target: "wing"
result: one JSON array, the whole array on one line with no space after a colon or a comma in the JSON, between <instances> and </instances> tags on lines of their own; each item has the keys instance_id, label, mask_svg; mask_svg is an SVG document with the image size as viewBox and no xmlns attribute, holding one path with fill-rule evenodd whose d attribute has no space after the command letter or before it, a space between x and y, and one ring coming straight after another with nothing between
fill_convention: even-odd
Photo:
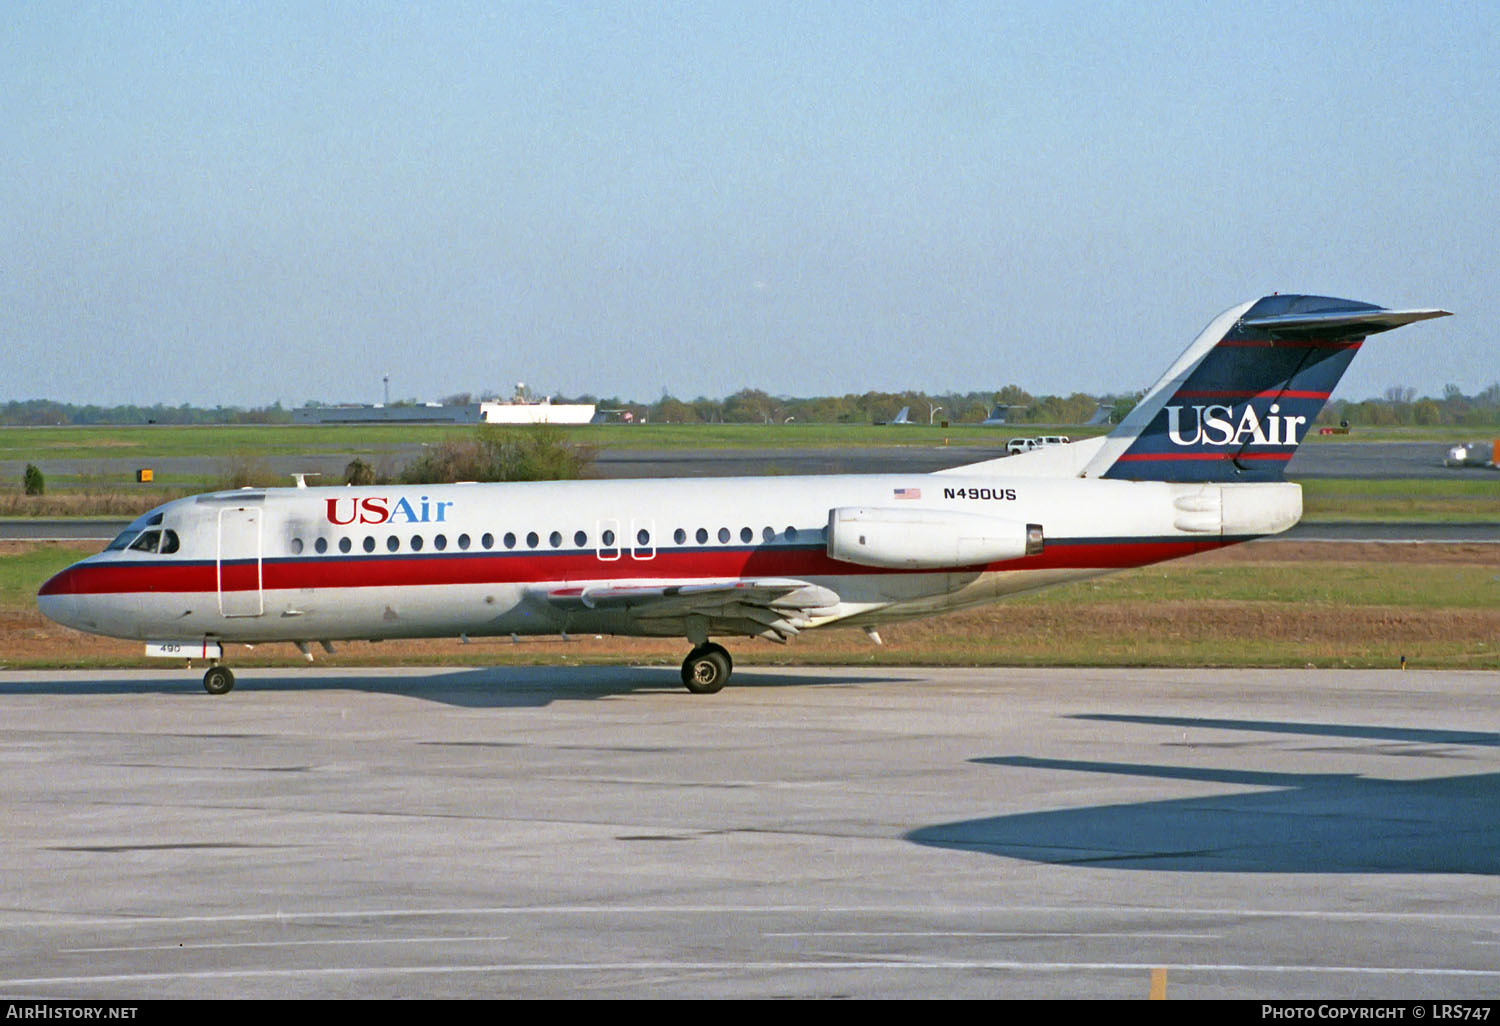
<instances>
[{"instance_id":1,"label":"wing","mask_svg":"<svg viewBox=\"0 0 1500 1026\"><path fill-rule=\"evenodd\" d=\"M537 591L536 595L559 612L622 612L638 622L645 634L661 636L694 633L689 626L699 627L706 634L756 636L783 643L803 629L836 619L837 594L826 588L800 580L775 578L714 581L699 580L569 585Z\"/></svg>"}]
</instances>

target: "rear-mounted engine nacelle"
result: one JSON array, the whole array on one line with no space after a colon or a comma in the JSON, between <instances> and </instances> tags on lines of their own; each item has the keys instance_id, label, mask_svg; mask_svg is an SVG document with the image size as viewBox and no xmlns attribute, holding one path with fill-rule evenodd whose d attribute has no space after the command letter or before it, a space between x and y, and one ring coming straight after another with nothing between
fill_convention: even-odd
<instances>
[{"instance_id":1,"label":"rear-mounted engine nacelle","mask_svg":"<svg viewBox=\"0 0 1500 1026\"><path fill-rule=\"evenodd\" d=\"M1042 527L975 514L936 510L846 507L830 509L826 551L831 558L860 565L885 568L935 568L972 565L1011 560L1042 552L1044 541Z\"/></svg>"}]
</instances>

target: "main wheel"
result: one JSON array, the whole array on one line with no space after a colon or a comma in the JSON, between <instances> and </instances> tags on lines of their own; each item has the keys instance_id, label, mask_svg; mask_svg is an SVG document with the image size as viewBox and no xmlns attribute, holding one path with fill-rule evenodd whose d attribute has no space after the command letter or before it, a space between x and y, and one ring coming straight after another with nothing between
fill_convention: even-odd
<instances>
[{"instance_id":1,"label":"main wheel","mask_svg":"<svg viewBox=\"0 0 1500 1026\"><path fill-rule=\"evenodd\" d=\"M732 671L732 662L727 651L715 644L709 644L693 649L682 664L682 680L689 691L695 694L710 694L719 692L726 684Z\"/></svg>"},{"instance_id":2,"label":"main wheel","mask_svg":"<svg viewBox=\"0 0 1500 1026\"><path fill-rule=\"evenodd\" d=\"M221 695L226 694L234 688L234 675L226 666L214 666L207 670L203 679L203 686L208 693L214 695Z\"/></svg>"}]
</instances>

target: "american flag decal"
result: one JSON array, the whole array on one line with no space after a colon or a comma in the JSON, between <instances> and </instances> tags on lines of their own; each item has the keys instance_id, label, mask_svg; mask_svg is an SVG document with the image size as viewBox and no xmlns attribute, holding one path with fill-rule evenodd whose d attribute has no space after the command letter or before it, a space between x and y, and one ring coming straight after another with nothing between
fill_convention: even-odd
<instances>
[{"instance_id":1,"label":"american flag decal","mask_svg":"<svg viewBox=\"0 0 1500 1026\"><path fill-rule=\"evenodd\" d=\"M896 488L894 491L894 498L904 500L917 500L921 498L921 490L918 488Z\"/></svg>"}]
</instances>

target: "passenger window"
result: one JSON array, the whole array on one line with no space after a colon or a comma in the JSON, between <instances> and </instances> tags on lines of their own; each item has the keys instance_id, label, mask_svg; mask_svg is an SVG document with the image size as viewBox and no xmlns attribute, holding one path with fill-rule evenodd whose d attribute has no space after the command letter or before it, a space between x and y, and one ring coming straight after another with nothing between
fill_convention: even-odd
<instances>
[{"instance_id":1,"label":"passenger window","mask_svg":"<svg viewBox=\"0 0 1500 1026\"><path fill-rule=\"evenodd\" d=\"M363 550L368 553L374 553L376 546L376 542L373 536L366 536L363 542Z\"/></svg>"},{"instance_id":2,"label":"passenger window","mask_svg":"<svg viewBox=\"0 0 1500 1026\"><path fill-rule=\"evenodd\" d=\"M728 543L731 538L730 530L726 527L721 527L718 532L717 536L720 543Z\"/></svg>"},{"instance_id":3,"label":"passenger window","mask_svg":"<svg viewBox=\"0 0 1500 1026\"><path fill-rule=\"evenodd\" d=\"M326 538L320 537L314 542L314 548L318 554L323 554L327 552L328 548L328 542Z\"/></svg>"},{"instance_id":4,"label":"passenger window","mask_svg":"<svg viewBox=\"0 0 1500 1026\"><path fill-rule=\"evenodd\" d=\"M740 537L741 541L747 543L751 541L753 537L753 532L748 526L742 528L740 532Z\"/></svg>"},{"instance_id":5,"label":"passenger window","mask_svg":"<svg viewBox=\"0 0 1500 1026\"><path fill-rule=\"evenodd\" d=\"M302 553L304 546L303 541L299 538L294 537L290 543L290 550L294 555L298 555Z\"/></svg>"},{"instance_id":6,"label":"passenger window","mask_svg":"<svg viewBox=\"0 0 1500 1026\"><path fill-rule=\"evenodd\" d=\"M676 544L681 545L685 543L687 535L684 529L679 528L674 531L673 539Z\"/></svg>"},{"instance_id":7,"label":"passenger window","mask_svg":"<svg viewBox=\"0 0 1500 1026\"><path fill-rule=\"evenodd\" d=\"M623 554L618 542L620 522L614 518L601 518L596 521L597 541L595 548L595 555L598 560L605 562L617 561L622 558Z\"/></svg>"},{"instance_id":8,"label":"passenger window","mask_svg":"<svg viewBox=\"0 0 1500 1026\"><path fill-rule=\"evenodd\" d=\"M787 526L785 533L785 537L788 542L794 542L797 537L797 532L795 528L791 526Z\"/></svg>"},{"instance_id":9,"label":"passenger window","mask_svg":"<svg viewBox=\"0 0 1500 1026\"><path fill-rule=\"evenodd\" d=\"M422 537L418 535L414 535L411 539L410 544L412 551L420 551L423 547L424 542Z\"/></svg>"},{"instance_id":10,"label":"passenger window","mask_svg":"<svg viewBox=\"0 0 1500 1026\"><path fill-rule=\"evenodd\" d=\"M399 538L394 535L388 536L386 547L392 553L399 551Z\"/></svg>"},{"instance_id":11,"label":"passenger window","mask_svg":"<svg viewBox=\"0 0 1500 1026\"><path fill-rule=\"evenodd\" d=\"M447 540L444 534L438 534L434 539L434 546L437 550L442 551L446 549L447 545Z\"/></svg>"},{"instance_id":12,"label":"passenger window","mask_svg":"<svg viewBox=\"0 0 1500 1026\"><path fill-rule=\"evenodd\" d=\"M339 549L341 553L349 553L352 548L352 544L351 539L346 536L339 539Z\"/></svg>"},{"instance_id":13,"label":"passenger window","mask_svg":"<svg viewBox=\"0 0 1500 1026\"><path fill-rule=\"evenodd\" d=\"M697 529L695 536L696 540L699 544L703 544L707 543L709 536L708 531L701 527Z\"/></svg>"},{"instance_id":14,"label":"passenger window","mask_svg":"<svg viewBox=\"0 0 1500 1026\"><path fill-rule=\"evenodd\" d=\"M470 545L470 537L465 533L459 536L457 540L458 548L461 550L467 550Z\"/></svg>"},{"instance_id":15,"label":"passenger window","mask_svg":"<svg viewBox=\"0 0 1500 1026\"><path fill-rule=\"evenodd\" d=\"M504 536L503 541L505 548L510 549L514 548L516 541L516 536L511 532L507 532Z\"/></svg>"},{"instance_id":16,"label":"passenger window","mask_svg":"<svg viewBox=\"0 0 1500 1026\"><path fill-rule=\"evenodd\" d=\"M549 542L552 548L559 548L562 544L562 536L560 532L554 531L549 534Z\"/></svg>"},{"instance_id":17,"label":"passenger window","mask_svg":"<svg viewBox=\"0 0 1500 1026\"><path fill-rule=\"evenodd\" d=\"M539 537L536 532L529 532L527 535L526 540L528 547L533 549L536 548L539 543Z\"/></svg>"},{"instance_id":18,"label":"passenger window","mask_svg":"<svg viewBox=\"0 0 1500 1026\"><path fill-rule=\"evenodd\" d=\"M763 529L762 536L764 542L769 543L775 538L775 532L771 527L767 526Z\"/></svg>"},{"instance_id":19,"label":"passenger window","mask_svg":"<svg viewBox=\"0 0 1500 1026\"><path fill-rule=\"evenodd\" d=\"M489 533L485 533L481 539L481 545L483 549L488 550L492 548L494 543L493 535Z\"/></svg>"},{"instance_id":20,"label":"passenger window","mask_svg":"<svg viewBox=\"0 0 1500 1026\"><path fill-rule=\"evenodd\" d=\"M580 530L575 533L574 538L575 546L579 548L584 548L587 544L587 537L586 532Z\"/></svg>"}]
</instances>

